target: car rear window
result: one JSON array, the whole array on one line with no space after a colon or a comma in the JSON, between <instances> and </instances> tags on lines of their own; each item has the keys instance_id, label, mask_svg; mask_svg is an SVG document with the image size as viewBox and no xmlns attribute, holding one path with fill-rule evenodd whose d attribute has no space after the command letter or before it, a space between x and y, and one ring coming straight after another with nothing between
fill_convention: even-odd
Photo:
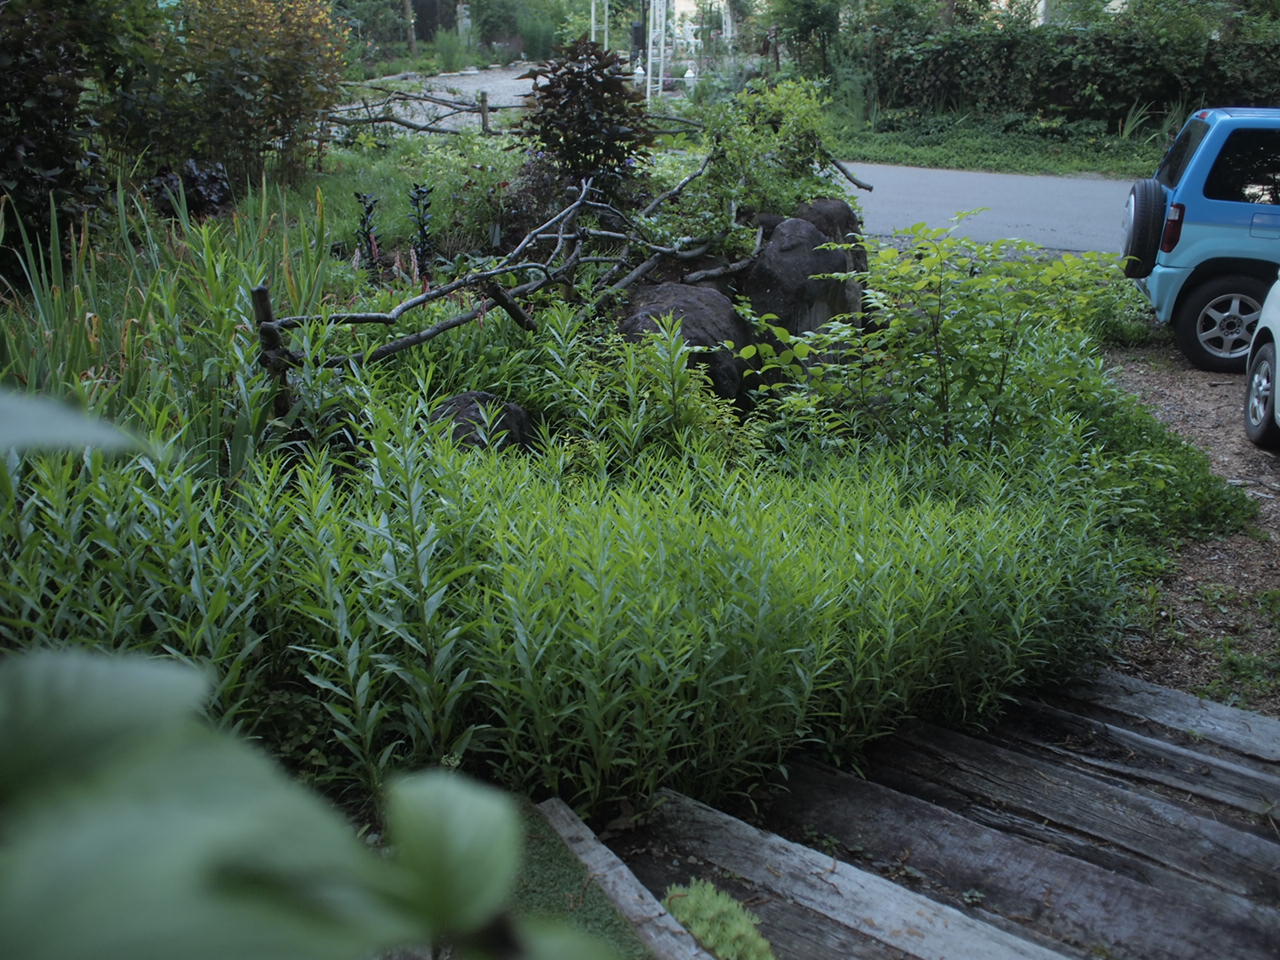
<instances>
[{"instance_id":1,"label":"car rear window","mask_svg":"<svg viewBox=\"0 0 1280 960\"><path fill-rule=\"evenodd\" d=\"M1205 183L1204 194L1210 199L1259 204L1280 204L1280 130L1268 129L1239 129L1229 135Z\"/></svg>"},{"instance_id":2,"label":"car rear window","mask_svg":"<svg viewBox=\"0 0 1280 960\"><path fill-rule=\"evenodd\" d=\"M1156 179L1170 189L1176 188L1182 177L1191 158L1209 130L1209 124L1202 119L1193 119L1183 129L1166 153L1156 173Z\"/></svg>"}]
</instances>

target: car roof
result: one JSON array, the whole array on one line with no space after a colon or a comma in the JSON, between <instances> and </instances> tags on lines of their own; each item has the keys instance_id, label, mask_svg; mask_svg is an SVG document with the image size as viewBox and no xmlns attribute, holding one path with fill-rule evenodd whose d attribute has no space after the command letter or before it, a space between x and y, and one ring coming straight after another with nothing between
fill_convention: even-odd
<instances>
[{"instance_id":1,"label":"car roof","mask_svg":"<svg viewBox=\"0 0 1280 960\"><path fill-rule=\"evenodd\" d=\"M1255 117L1275 118L1280 117L1280 108L1272 107L1218 107L1203 112L1224 114L1231 117L1240 117L1244 118Z\"/></svg>"}]
</instances>

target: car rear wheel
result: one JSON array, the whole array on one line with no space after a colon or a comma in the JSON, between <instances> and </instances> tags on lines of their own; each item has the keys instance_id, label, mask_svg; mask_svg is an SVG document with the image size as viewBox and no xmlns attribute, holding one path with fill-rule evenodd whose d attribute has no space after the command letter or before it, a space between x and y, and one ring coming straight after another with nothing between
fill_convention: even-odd
<instances>
[{"instance_id":1,"label":"car rear wheel","mask_svg":"<svg viewBox=\"0 0 1280 960\"><path fill-rule=\"evenodd\" d=\"M1249 347L1267 292L1267 284L1258 278L1246 275L1228 275L1213 279L1193 289L1180 304L1174 316L1174 333L1180 349L1191 363L1201 369L1219 372L1243 372Z\"/></svg>"},{"instance_id":2,"label":"car rear wheel","mask_svg":"<svg viewBox=\"0 0 1280 960\"><path fill-rule=\"evenodd\" d=\"M1280 426L1276 421L1276 345L1268 342L1260 347L1249 366L1247 373L1247 387L1244 414L1246 436L1256 445L1267 448L1280 448Z\"/></svg>"},{"instance_id":3,"label":"car rear wheel","mask_svg":"<svg viewBox=\"0 0 1280 960\"><path fill-rule=\"evenodd\" d=\"M1123 242L1124 270L1127 277L1138 279L1150 275L1155 263L1165 216L1165 196L1163 188L1157 180L1149 178L1135 182L1131 190L1125 209L1123 224Z\"/></svg>"}]
</instances>

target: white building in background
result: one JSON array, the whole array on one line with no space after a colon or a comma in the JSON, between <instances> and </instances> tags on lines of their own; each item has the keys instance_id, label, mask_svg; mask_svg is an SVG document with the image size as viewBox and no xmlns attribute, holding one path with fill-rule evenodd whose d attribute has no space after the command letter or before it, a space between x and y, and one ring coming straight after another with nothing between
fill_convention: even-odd
<instances>
[{"instance_id":1,"label":"white building in background","mask_svg":"<svg viewBox=\"0 0 1280 960\"><path fill-rule=\"evenodd\" d=\"M1041 24L1052 19L1059 4L1056 0L1035 0L1035 20ZM1129 0L1106 0L1104 7L1111 12L1116 12L1124 8ZM1017 6L1018 0L997 0L1006 7Z\"/></svg>"}]
</instances>

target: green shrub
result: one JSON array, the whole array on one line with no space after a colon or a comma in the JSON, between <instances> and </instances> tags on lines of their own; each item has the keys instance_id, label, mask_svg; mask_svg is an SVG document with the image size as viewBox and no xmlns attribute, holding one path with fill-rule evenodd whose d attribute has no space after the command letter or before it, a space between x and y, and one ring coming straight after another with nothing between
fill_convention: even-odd
<instances>
[{"instance_id":1,"label":"green shrub","mask_svg":"<svg viewBox=\"0 0 1280 960\"><path fill-rule=\"evenodd\" d=\"M124 2L53 0L8 0L0 5L0 72L5 78L0 97L0 244L7 234L9 244L17 248L22 231L35 243L47 243L51 214L65 228L98 202L105 191L106 175L98 162L102 144L98 128L112 120L132 77L150 54L143 41L159 16L154 6L142 0ZM0 255L0 280L22 285L16 259L6 253Z\"/></svg>"},{"instance_id":2,"label":"green shrub","mask_svg":"<svg viewBox=\"0 0 1280 960\"><path fill-rule=\"evenodd\" d=\"M817 738L844 754L911 713L976 716L997 705L1007 685L1062 668L1104 637L1119 572L1107 537L1062 477L1028 497L1004 470L910 465L915 457L873 452L797 476L728 466L704 449L681 458L642 456L621 476L593 475L556 456L534 460L450 450L440 430L425 430L426 399L408 398L373 413L364 479L349 485L323 455L293 465L261 455L230 489L173 454L111 465L98 458L36 457L4 475L0 635L7 647L75 643L167 653L215 670L214 714L267 742L308 744L290 764L319 780L374 788L395 768L461 754L519 789L559 791L587 807L648 794L663 783L713 797L771 774L792 747ZM266 712L273 690L320 702L329 715L322 755L312 756L301 712Z\"/></svg>"},{"instance_id":3,"label":"green shrub","mask_svg":"<svg viewBox=\"0 0 1280 960\"><path fill-rule=\"evenodd\" d=\"M637 161L645 156L652 137L643 102L617 54L604 49L584 36L557 50L556 55L546 66L535 66L528 72L535 80L533 111L520 123L520 132L546 154L563 173L575 179L590 177L613 178L628 176Z\"/></svg>"},{"instance_id":4,"label":"green shrub","mask_svg":"<svg viewBox=\"0 0 1280 960\"><path fill-rule=\"evenodd\" d=\"M1092 338L1125 339L1135 332L1123 314L1133 303L1111 257L1069 257L1046 262L1031 244L1007 241L984 245L918 226L904 233L912 241L902 250L890 245L873 252L866 282L868 311L857 326L841 323L798 338L774 326L772 340L740 351L786 377L769 388L758 415L777 455L791 456L813 444L838 449L870 439L974 450L987 457L1034 439L1052 448L1064 442L1063 457L1080 457L1079 442L1101 444L1086 456L1096 475L1096 501L1107 506L1106 522L1140 539L1235 529L1250 515L1247 499L1213 477L1206 457L1159 426L1145 409L1107 381Z\"/></svg>"},{"instance_id":5,"label":"green shrub","mask_svg":"<svg viewBox=\"0 0 1280 960\"><path fill-rule=\"evenodd\" d=\"M339 83L345 71L345 35L325 0L185 0L176 27L157 38L164 52L151 76L146 98L138 100L124 135L125 145L147 155L152 166L176 166L189 157L225 164L235 180L257 179L267 158L274 158L286 174L296 173L315 148L310 138L341 94Z\"/></svg>"},{"instance_id":6,"label":"green shrub","mask_svg":"<svg viewBox=\"0 0 1280 960\"><path fill-rule=\"evenodd\" d=\"M1186 4L1161 4L1135 9L1082 26L984 21L921 33L909 30L885 29L875 32L860 57L870 67L879 106L942 110L1060 114L1070 119L1098 119L1113 129L1136 104L1167 105L1177 103L1264 105L1275 102L1280 92L1280 72L1255 57L1274 40L1275 26L1249 20L1244 29L1200 17ZM1234 33L1228 43L1214 38L1223 30ZM1256 64L1254 69L1242 70L1241 63Z\"/></svg>"}]
</instances>

